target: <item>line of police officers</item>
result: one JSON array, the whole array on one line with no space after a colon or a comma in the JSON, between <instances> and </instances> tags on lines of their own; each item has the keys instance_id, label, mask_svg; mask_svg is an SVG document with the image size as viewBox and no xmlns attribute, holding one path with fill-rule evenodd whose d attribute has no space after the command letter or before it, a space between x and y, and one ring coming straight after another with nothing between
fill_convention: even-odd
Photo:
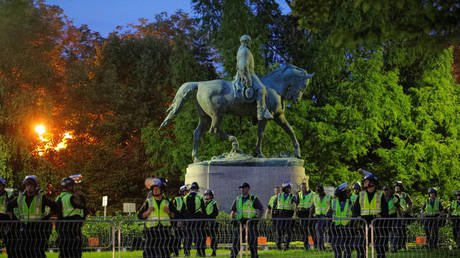
<instances>
[{"instance_id":1,"label":"line of police officers","mask_svg":"<svg viewBox=\"0 0 460 258\"><path fill-rule=\"evenodd\" d=\"M81 232L82 222L86 215L86 206L84 197L80 194L76 194L75 189L75 181L71 178L66 178L61 181L63 192L54 200L40 188L40 184L37 176L26 176L23 182L24 191L17 193L7 193L5 190L6 180L0 177L0 219L1 237L6 246L8 257L46 257L45 253L50 235L51 235L53 223L55 223L56 229L58 236L58 243L60 252L59 257L63 258L70 257L81 257L82 253L82 237ZM72 223L67 221L72 219Z\"/></svg>"}]
</instances>

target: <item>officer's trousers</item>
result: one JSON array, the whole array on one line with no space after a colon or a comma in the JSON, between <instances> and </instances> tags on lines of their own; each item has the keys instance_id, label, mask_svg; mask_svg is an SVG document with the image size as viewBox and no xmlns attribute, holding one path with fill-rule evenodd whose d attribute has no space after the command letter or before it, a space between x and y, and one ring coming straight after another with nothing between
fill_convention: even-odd
<instances>
[{"instance_id":1,"label":"officer's trousers","mask_svg":"<svg viewBox=\"0 0 460 258\"><path fill-rule=\"evenodd\" d=\"M186 230L184 225L183 222L174 222L174 227L173 225L174 231L174 239L173 243L172 252L177 256L179 253L181 246L182 242L183 244L183 241L185 246L185 242Z\"/></svg>"},{"instance_id":2,"label":"officer's trousers","mask_svg":"<svg viewBox=\"0 0 460 258\"><path fill-rule=\"evenodd\" d=\"M198 255L204 255L205 245L205 230L204 228L205 224L201 221L187 221L185 225L186 227L186 234L184 242L184 253L186 254L190 254L190 250L191 248L192 242L195 242L195 244L197 251Z\"/></svg>"},{"instance_id":3,"label":"officer's trousers","mask_svg":"<svg viewBox=\"0 0 460 258\"><path fill-rule=\"evenodd\" d=\"M6 250L9 258L21 258L20 253L20 251L22 247L20 243L20 230L21 224L17 221L11 221L11 223L7 222L2 223L1 228L2 235L2 239L5 244Z\"/></svg>"},{"instance_id":4,"label":"officer's trousers","mask_svg":"<svg viewBox=\"0 0 460 258\"><path fill-rule=\"evenodd\" d=\"M206 226L206 235L208 238L209 236L211 241L210 246L213 251L216 251L217 249L218 243L217 234L218 230L218 226L217 222L213 221L207 221L204 223L208 224Z\"/></svg>"},{"instance_id":5,"label":"officer's trousers","mask_svg":"<svg viewBox=\"0 0 460 258\"><path fill-rule=\"evenodd\" d=\"M159 225L159 226L147 228L144 229L145 243L143 253L143 258L169 258L171 249L170 248L170 227L167 227Z\"/></svg>"},{"instance_id":6,"label":"officer's trousers","mask_svg":"<svg viewBox=\"0 0 460 258\"><path fill-rule=\"evenodd\" d=\"M451 219L453 231L453 236L455 243L456 241L457 247L458 248L460 248L460 217L458 216L452 216Z\"/></svg>"},{"instance_id":7,"label":"officer's trousers","mask_svg":"<svg viewBox=\"0 0 460 258\"><path fill-rule=\"evenodd\" d=\"M437 248L438 246L439 225L440 222L439 217L425 217L428 218L424 220L424 229L429 248Z\"/></svg>"},{"instance_id":8,"label":"officer's trousers","mask_svg":"<svg viewBox=\"0 0 460 258\"><path fill-rule=\"evenodd\" d=\"M26 223L23 223L20 225L17 244L21 245L17 249L19 257L25 257L44 258L46 257L45 253L48 241L50 235L48 230L52 227L51 223L45 222L30 222Z\"/></svg>"},{"instance_id":9,"label":"officer's trousers","mask_svg":"<svg viewBox=\"0 0 460 258\"><path fill-rule=\"evenodd\" d=\"M307 249L309 248L309 236L311 236L314 243L316 242L315 229L315 220L306 216L300 216L299 214L300 222L300 230L303 238L304 248Z\"/></svg>"},{"instance_id":10,"label":"officer's trousers","mask_svg":"<svg viewBox=\"0 0 460 258\"><path fill-rule=\"evenodd\" d=\"M349 258L351 257L352 249L351 237L352 237L350 229L348 226L338 225L338 226L334 224L330 227L332 250L333 248L335 258Z\"/></svg>"},{"instance_id":11,"label":"officer's trousers","mask_svg":"<svg viewBox=\"0 0 460 258\"><path fill-rule=\"evenodd\" d=\"M285 218L277 221L277 225L276 229L277 237L276 244L278 249L282 249L282 245L283 241L285 243L284 248L284 250L287 250L291 241L291 237L293 228L293 222L292 218Z\"/></svg>"},{"instance_id":12,"label":"officer's trousers","mask_svg":"<svg viewBox=\"0 0 460 258\"><path fill-rule=\"evenodd\" d=\"M57 240L59 248L59 258L80 258L82 255L82 235L81 230L82 226L82 222L77 221L73 222L59 222L59 220L56 224L56 231L58 235L58 239Z\"/></svg>"},{"instance_id":13,"label":"officer's trousers","mask_svg":"<svg viewBox=\"0 0 460 258\"><path fill-rule=\"evenodd\" d=\"M320 249L318 250L323 250L325 249L324 242L324 237L326 230L328 222L327 220L321 218L325 218L325 216L324 215L321 215L314 217L317 218L315 226L316 240L315 244L315 248Z\"/></svg>"},{"instance_id":14,"label":"officer's trousers","mask_svg":"<svg viewBox=\"0 0 460 258\"><path fill-rule=\"evenodd\" d=\"M242 234L243 238L243 243L246 239L245 238L246 234L246 230L248 231L247 234L248 238L247 241L251 255L251 258L258 258L258 245L257 241L258 235L257 227L258 223L257 221L249 221L246 229L245 224L244 222L242 225L243 230ZM233 239L233 243L230 257L233 258L237 258L235 257L239 254L240 248L240 222L235 222L234 226Z\"/></svg>"}]
</instances>

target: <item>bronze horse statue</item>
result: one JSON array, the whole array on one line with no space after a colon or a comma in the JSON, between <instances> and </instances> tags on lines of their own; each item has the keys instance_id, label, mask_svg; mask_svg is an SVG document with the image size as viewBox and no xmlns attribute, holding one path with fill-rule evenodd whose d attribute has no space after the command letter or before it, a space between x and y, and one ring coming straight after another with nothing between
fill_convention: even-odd
<instances>
[{"instance_id":1,"label":"bronze horse statue","mask_svg":"<svg viewBox=\"0 0 460 258\"><path fill-rule=\"evenodd\" d=\"M172 104L167 111L167 116L160 126L160 129L170 124L178 113L183 105L191 95L196 95L197 103L197 107L199 114L199 122L197 127L194 132L192 157L195 162L199 162L198 150L200 137L203 131L209 128L209 132L228 140L232 143L232 152L241 152L236 136L227 134L219 128L222 119L225 114L231 114L239 116L248 116L254 118L257 116L254 94L251 88L244 88L240 86L234 81L216 80L211 81L193 82L184 83L177 92ZM290 136L295 150L294 155L300 159L300 148L293 130L284 115L285 109L284 101L288 100L296 103L301 100L303 93L313 74L309 74L304 70L293 65L288 64L270 72L261 78L262 83L266 86L267 93L266 98L267 107L273 116L276 123ZM260 120L258 123L258 137L255 152L255 157L264 158L261 147L267 120Z\"/></svg>"}]
</instances>

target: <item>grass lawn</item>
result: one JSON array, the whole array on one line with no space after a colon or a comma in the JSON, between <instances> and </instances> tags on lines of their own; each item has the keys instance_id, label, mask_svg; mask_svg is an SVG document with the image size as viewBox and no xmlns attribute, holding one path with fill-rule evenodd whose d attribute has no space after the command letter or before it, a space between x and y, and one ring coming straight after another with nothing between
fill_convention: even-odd
<instances>
[{"instance_id":1,"label":"grass lawn","mask_svg":"<svg viewBox=\"0 0 460 258\"><path fill-rule=\"evenodd\" d=\"M387 252L387 257L396 257L400 258L409 257L445 258L448 257L460 257L460 250L435 250L419 249L415 250L403 251L396 253ZM328 257L326 258L333 257L333 253L330 251L323 252L296 250L282 251L274 250L261 250L258 255L262 258L275 257ZM82 258L108 258L112 257L112 252L102 251L104 252L84 252ZM123 251L120 257L127 258L142 257L142 251ZM230 253L229 250L218 250L218 256L223 257L228 257ZM54 252L47 252L47 258L58 258L58 253ZM190 257L197 257L196 253L193 249ZM206 249L207 256L211 255L211 249ZM7 257L6 254L0 254L0 258ZM117 250L114 257L118 257L118 252ZM369 251L369 257L371 257L371 253ZM352 257L356 257L355 252ZM182 251L180 255L184 255Z\"/></svg>"}]
</instances>

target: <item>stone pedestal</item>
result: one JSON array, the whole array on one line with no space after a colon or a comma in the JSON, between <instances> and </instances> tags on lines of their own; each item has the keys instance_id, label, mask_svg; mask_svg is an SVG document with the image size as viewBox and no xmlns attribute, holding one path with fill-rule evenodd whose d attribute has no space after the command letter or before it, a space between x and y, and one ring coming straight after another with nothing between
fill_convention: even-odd
<instances>
[{"instance_id":1,"label":"stone pedestal","mask_svg":"<svg viewBox=\"0 0 460 258\"><path fill-rule=\"evenodd\" d=\"M255 194L259 197L265 210L270 197L273 195L273 187L281 184L286 181L290 181L294 188L298 190L297 186L304 182L308 181L303 164L303 160L292 158L272 158L256 159L252 158L243 160L213 160L190 164L187 169L185 177L185 183L190 184L197 181L200 187L200 192L203 193L207 189L212 189L215 194L215 198L218 203L221 210L230 212L231 206L235 198L241 191L238 187L244 182L250 183L251 188L250 193Z\"/></svg>"}]
</instances>

